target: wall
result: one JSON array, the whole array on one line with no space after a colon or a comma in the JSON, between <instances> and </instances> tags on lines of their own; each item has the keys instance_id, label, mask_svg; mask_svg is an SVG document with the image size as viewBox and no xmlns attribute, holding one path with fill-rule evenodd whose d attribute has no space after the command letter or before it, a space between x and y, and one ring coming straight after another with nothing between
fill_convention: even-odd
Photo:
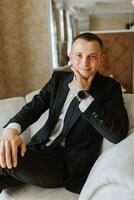
<instances>
[{"instance_id":1,"label":"wall","mask_svg":"<svg viewBox=\"0 0 134 200\"><path fill-rule=\"evenodd\" d=\"M129 21L133 22L134 20L134 15L129 16L129 14L117 14L109 15L111 14L106 14L104 15L91 15L90 18L90 30L113 30L126 29L126 24L130 22Z\"/></svg>"},{"instance_id":2,"label":"wall","mask_svg":"<svg viewBox=\"0 0 134 200\"><path fill-rule=\"evenodd\" d=\"M104 65L99 71L105 75L111 75L117 80L118 80L126 91L128 93L133 93L134 86L133 82L134 78L133 76L134 66L134 56L134 33L133 31L129 32L121 31L123 32L96 32L99 37L103 40L105 49L104 49L106 56L106 60Z\"/></svg>"},{"instance_id":3,"label":"wall","mask_svg":"<svg viewBox=\"0 0 134 200\"><path fill-rule=\"evenodd\" d=\"M50 33L49 29L48 8L48 4L49 0L25 0L21 1L15 0L0 0L0 63L0 99L15 96L24 95L29 92L35 89L42 87L46 83L50 76L51 71L50 66L51 66L50 49Z\"/></svg>"}]
</instances>

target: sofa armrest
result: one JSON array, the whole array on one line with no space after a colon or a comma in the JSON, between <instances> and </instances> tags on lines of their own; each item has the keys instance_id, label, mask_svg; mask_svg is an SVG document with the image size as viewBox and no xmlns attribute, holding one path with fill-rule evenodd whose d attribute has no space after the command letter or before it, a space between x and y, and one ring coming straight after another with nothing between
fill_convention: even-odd
<instances>
[{"instance_id":1,"label":"sofa armrest","mask_svg":"<svg viewBox=\"0 0 134 200\"><path fill-rule=\"evenodd\" d=\"M123 186L116 184L107 184L109 185L105 185L97 190L92 196L90 199L91 200L134 200L134 193L127 188Z\"/></svg>"},{"instance_id":2,"label":"sofa armrest","mask_svg":"<svg viewBox=\"0 0 134 200\"><path fill-rule=\"evenodd\" d=\"M95 199L91 197L93 197L97 191L101 190L104 186L114 184L118 185L129 190L133 195L133 199L134 197L134 130L128 137L119 143L113 146L112 148L108 149L103 153L101 155L97 160L92 169L82 190L79 200L90 200ZM105 199L105 196L104 198L101 199Z\"/></svg>"},{"instance_id":3,"label":"sofa armrest","mask_svg":"<svg viewBox=\"0 0 134 200\"><path fill-rule=\"evenodd\" d=\"M133 134L134 132L134 128L131 128L128 133L128 135Z\"/></svg>"},{"instance_id":4,"label":"sofa armrest","mask_svg":"<svg viewBox=\"0 0 134 200\"><path fill-rule=\"evenodd\" d=\"M12 98L8 98L6 99L0 100L0 135L2 134L4 130L3 126L8 122L10 118L14 116L25 104L26 103L24 98L22 97L10 97ZM26 143L28 143L31 137L30 130L28 129L20 136L22 136Z\"/></svg>"}]
</instances>

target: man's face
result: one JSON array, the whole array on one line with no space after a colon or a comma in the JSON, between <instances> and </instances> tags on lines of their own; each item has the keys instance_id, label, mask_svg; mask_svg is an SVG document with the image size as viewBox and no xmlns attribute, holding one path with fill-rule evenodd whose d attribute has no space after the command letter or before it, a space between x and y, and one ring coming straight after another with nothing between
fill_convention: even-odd
<instances>
[{"instance_id":1,"label":"man's face","mask_svg":"<svg viewBox=\"0 0 134 200\"><path fill-rule=\"evenodd\" d=\"M97 42L98 41L87 41L83 39L79 38L73 43L72 48L70 55L70 62L72 66L76 68L83 77L84 78L89 78L90 75L96 73L100 65L103 63L104 57L102 54L102 52L101 48Z\"/></svg>"}]
</instances>

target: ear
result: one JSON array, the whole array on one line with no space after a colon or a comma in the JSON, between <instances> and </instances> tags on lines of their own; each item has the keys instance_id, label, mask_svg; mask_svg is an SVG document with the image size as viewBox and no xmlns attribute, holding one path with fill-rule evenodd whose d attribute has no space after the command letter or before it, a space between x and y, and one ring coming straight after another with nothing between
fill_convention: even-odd
<instances>
[{"instance_id":1,"label":"ear","mask_svg":"<svg viewBox=\"0 0 134 200\"><path fill-rule=\"evenodd\" d=\"M72 50L69 54L69 58L71 65L72 63L72 56L73 58Z\"/></svg>"},{"instance_id":2,"label":"ear","mask_svg":"<svg viewBox=\"0 0 134 200\"><path fill-rule=\"evenodd\" d=\"M69 54L69 58L71 61L72 57L72 50Z\"/></svg>"},{"instance_id":3,"label":"ear","mask_svg":"<svg viewBox=\"0 0 134 200\"><path fill-rule=\"evenodd\" d=\"M105 54L102 54L101 56L101 60L100 64L102 67L105 62L105 58L106 58Z\"/></svg>"}]
</instances>

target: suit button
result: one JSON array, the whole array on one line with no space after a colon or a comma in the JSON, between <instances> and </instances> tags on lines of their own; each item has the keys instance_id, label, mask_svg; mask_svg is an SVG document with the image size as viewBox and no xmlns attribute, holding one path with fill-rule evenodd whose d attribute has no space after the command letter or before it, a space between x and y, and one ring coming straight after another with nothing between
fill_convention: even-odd
<instances>
[{"instance_id":1,"label":"suit button","mask_svg":"<svg viewBox=\"0 0 134 200\"><path fill-rule=\"evenodd\" d=\"M93 117L97 118L99 116L97 114Z\"/></svg>"},{"instance_id":2,"label":"suit button","mask_svg":"<svg viewBox=\"0 0 134 200\"><path fill-rule=\"evenodd\" d=\"M96 115L96 112L93 112L92 114L93 116Z\"/></svg>"},{"instance_id":3,"label":"suit button","mask_svg":"<svg viewBox=\"0 0 134 200\"><path fill-rule=\"evenodd\" d=\"M100 123L103 123L103 120L100 120Z\"/></svg>"}]
</instances>

